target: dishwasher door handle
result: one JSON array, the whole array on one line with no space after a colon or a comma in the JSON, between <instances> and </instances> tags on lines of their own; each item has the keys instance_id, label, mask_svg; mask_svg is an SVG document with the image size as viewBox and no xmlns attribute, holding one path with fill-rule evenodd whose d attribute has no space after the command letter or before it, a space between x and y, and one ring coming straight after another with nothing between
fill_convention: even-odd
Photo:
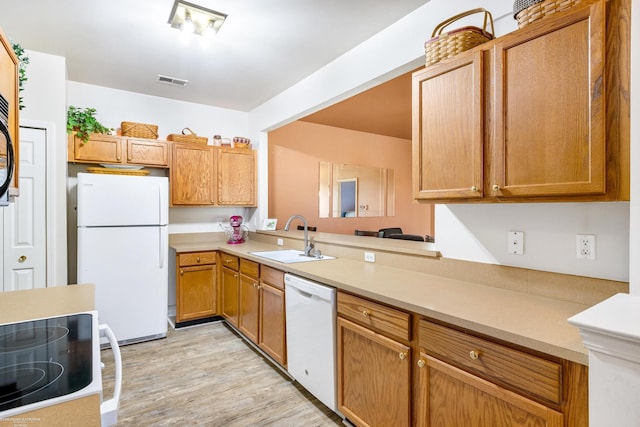
<instances>
[{"instance_id":1,"label":"dishwasher door handle","mask_svg":"<svg viewBox=\"0 0 640 427\"><path fill-rule=\"evenodd\" d=\"M308 299L310 299L314 297L318 298L317 296L310 293L302 290L294 286L290 286L291 289L296 291L299 294L304 297Z\"/></svg>"}]
</instances>

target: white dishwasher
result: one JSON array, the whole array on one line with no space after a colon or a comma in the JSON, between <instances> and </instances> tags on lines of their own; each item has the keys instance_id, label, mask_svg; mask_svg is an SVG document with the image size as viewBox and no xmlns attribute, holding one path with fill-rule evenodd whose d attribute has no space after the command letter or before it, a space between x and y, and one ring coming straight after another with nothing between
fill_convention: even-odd
<instances>
[{"instance_id":1,"label":"white dishwasher","mask_svg":"<svg viewBox=\"0 0 640 427\"><path fill-rule=\"evenodd\" d=\"M288 273L285 276L286 327L288 371L299 383L330 409L338 413L336 401L337 392L336 379L336 288L325 286Z\"/></svg>"}]
</instances>

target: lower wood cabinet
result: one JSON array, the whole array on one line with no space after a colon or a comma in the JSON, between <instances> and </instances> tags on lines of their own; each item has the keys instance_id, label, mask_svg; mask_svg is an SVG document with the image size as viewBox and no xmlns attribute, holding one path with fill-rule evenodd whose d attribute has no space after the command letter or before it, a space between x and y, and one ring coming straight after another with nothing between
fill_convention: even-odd
<instances>
[{"instance_id":1,"label":"lower wood cabinet","mask_svg":"<svg viewBox=\"0 0 640 427\"><path fill-rule=\"evenodd\" d=\"M221 284L221 314L228 322L237 327L238 326L239 292L239 258L235 256L220 252L219 257Z\"/></svg>"},{"instance_id":2,"label":"lower wood cabinet","mask_svg":"<svg viewBox=\"0 0 640 427\"><path fill-rule=\"evenodd\" d=\"M221 280L221 312L223 317L247 338L253 342L275 361L282 366L286 368L286 338L285 305L284 272L250 260L227 254L222 252L219 257Z\"/></svg>"},{"instance_id":3,"label":"lower wood cabinet","mask_svg":"<svg viewBox=\"0 0 640 427\"><path fill-rule=\"evenodd\" d=\"M410 346L393 338L396 333L408 339L410 314L344 293L338 292L337 346L338 368L338 409L353 423L358 426L411 426L411 361L412 355Z\"/></svg>"},{"instance_id":4,"label":"lower wood cabinet","mask_svg":"<svg viewBox=\"0 0 640 427\"><path fill-rule=\"evenodd\" d=\"M416 401L418 416L417 425L422 426L480 427L491 426L530 427L563 427L563 415L558 412L474 375L422 353L419 360L418 388L419 392Z\"/></svg>"},{"instance_id":5,"label":"lower wood cabinet","mask_svg":"<svg viewBox=\"0 0 640 427\"><path fill-rule=\"evenodd\" d=\"M256 262L240 258L239 298L239 304L238 327L245 336L255 343L258 343L259 325L259 304L260 300L259 283L259 275L260 265Z\"/></svg>"},{"instance_id":6,"label":"lower wood cabinet","mask_svg":"<svg viewBox=\"0 0 640 427\"><path fill-rule=\"evenodd\" d=\"M259 325L259 338L258 345L263 350L277 362L281 365L287 367L286 350L286 334L284 272L261 264L260 271L260 279L259 292L260 296Z\"/></svg>"},{"instance_id":7,"label":"lower wood cabinet","mask_svg":"<svg viewBox=\"0 0 640 427\"><path fill-rule=\"evenodd\" d=\"M448 426L481 427L486 426L549 427L588 426L587 413L587 376L586 368L573 363L530 353L459 330L423 319L420 319L418 329L419 357L416 363L415 413L417 426Z\"/></svg>"},{"instance_id":8,"label":"lower wood cabinet","mask_svg":"<svg viewBox=\"0 0 640 427\"><path fill-rule=\"evenodd\" d=\"M199 319L213 316L217 314L216 258L216 252L212 251L202 252L181 253L177 255L176 302L176 322L181 322Z\"/></svg>"}]
</instances>

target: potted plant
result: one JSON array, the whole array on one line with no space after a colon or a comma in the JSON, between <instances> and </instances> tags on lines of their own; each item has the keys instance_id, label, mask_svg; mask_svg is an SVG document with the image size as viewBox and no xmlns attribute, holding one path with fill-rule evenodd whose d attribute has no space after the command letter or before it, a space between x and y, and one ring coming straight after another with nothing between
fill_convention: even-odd
<instances>
[{"instance_id":1,"label":"potted plant","mask_svg":"<svg viewBox=\"0 0 640 427\"><path fill-rule=\"evenodd\" d=\"M69 106L67 112L67 133L70 134L73 132L85 143L88 141L91 133L96 133L107 134L114 130L112 128L108 128L101 124L95 117L96 109L94 108L78 108L73 106Z\"/></svg>"}]
</instances>

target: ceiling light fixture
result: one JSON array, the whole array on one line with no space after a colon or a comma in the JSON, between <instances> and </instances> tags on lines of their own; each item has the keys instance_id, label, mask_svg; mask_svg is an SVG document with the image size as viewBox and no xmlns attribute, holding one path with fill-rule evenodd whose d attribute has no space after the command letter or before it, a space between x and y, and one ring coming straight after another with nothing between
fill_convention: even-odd
<instances>
[{"instance_id":1,"label":"ceiling light fixture","mask_svg":"<svg viewBox=\"0 0 640 427\"><path fill-rule=\"evenodd\" d=\"M208 37L217 33L228 15L210 9L180 0L175 0L168 22L172 28L180 29L185 32L189 32Z\"/></svg>"}]
</instances>

